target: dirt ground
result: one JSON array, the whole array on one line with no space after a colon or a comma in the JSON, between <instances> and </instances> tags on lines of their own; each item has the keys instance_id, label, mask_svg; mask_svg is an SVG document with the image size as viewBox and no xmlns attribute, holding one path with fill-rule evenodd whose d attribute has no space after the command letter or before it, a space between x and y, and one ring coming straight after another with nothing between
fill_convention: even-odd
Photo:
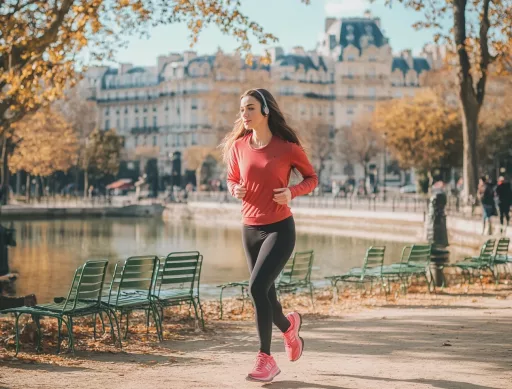
<instances>
[{"instance_id":1,"label":"dirt ground","mask_svg":"<svg viewBox=\"0 0 512 389\"><path fill-rule=\"evenodd\" d=\"M512 316L512 289L504 285L498 289L487 285L485 295L476 287L467 294L456 288L436 297L421 293L413 293L390 300L377 296L344 295L336 305L331 304L328 292L319 293L314 309L303 296L284 299L283 305L288 312L293 305L305 314L301 334L305 341L305 350L301 359L293 364L286 359L281 337L274 330L273 353L282 372L271 385L246 382L245 377L252 365L258 346L251 308L240 314L240 301L228 301L226 320L217 320L218 307L215 302L205 303L207 328L205 332L194 330L194 323L178 311L172 311L182 318L166 327L165 342L158 343L153 333L147 338L143 324L137 324L121 350L111 345L110 335L94 342L90 332L78 337L76 356L65 353L55 357L55 349L50 340L44 354L35 354L32 343L24 344L23 351L15 359L11 339L6 342L5 338L13 333L10 319L2 319L0 355L0 388L138 388L245 388L266 387L288 389L379 389L383 388L410 389L440 388L445 389L469 389L512 388L512 346L511 342ZM52 327L48 323L48 339L52 336Z\"/></svg>"}]
</instances>

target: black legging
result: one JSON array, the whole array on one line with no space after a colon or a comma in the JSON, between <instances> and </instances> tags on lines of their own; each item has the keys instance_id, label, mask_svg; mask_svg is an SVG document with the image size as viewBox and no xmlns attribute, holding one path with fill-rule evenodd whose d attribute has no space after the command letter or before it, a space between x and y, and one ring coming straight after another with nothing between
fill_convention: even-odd
<instances>
[{"instance_id":1,"label":"black legging","mask_svg":"<svg viewBox=\"0 0 512 389\"><path fill-rule=\"evenodd\" d=\"M260 351L270 355L272 328L272 322L284 333L289 327L290 323L283 313L281 305L278 300L274 283L293 251L295 244L295 228L294 219L291 217L276 223L260 226L243 225L242 239L249 267L251 273L249 286L249 290L254 303L255 309L257 328L260 340Z\"/></svg>"},{"instance_id":2,"label":"black legging","mask_svg":"<svg viewBox=\"0 0 512 389\"><path fill-rule=\"evenodd\" d=\"M510 205L506 204L507 205L500 204L499 206L500 220L500 224L503 225L504 223L505 220L506 222L507 227L510 221Z\"/></svg>"}]
</instances>

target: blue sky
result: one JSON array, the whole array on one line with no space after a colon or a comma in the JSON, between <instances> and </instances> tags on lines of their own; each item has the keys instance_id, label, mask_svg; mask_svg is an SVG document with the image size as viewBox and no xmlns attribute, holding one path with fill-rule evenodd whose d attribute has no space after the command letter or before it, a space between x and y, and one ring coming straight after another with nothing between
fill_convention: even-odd
<instances>
[{"instance_id":1,"label":"blue sky","mask_svg":"<svg viewBox=\"0 0 512 389\"><path fill-rule=\"evenodd\" d=\"M307 50L314 48L324 29L325 17L330 16L343 17L362 16L365 10L369 9L373 15L381 18L381 24L394 52L406 49L412 49L414 53L419 53L424 45L432 42L433 31L429 30L416 31L411 27L414 22L421 20L422 15L401 5L396 0L391 8L384 6L384 0L377 0L372 5L366 0L311 0L311 4L306 6L299 0L242 0L242 10L253 20L261 24L266 31L275 34L279 39L278 45L288 51L295 46L302 46ZM116 62L129 62L136 65L149 66L156 64L156 56L173 52L180 52L190 49L189 33L185 24L175 24L153 28L149 31L150 39L129 38L127 47L119 51L116 56ZM204 30L197 44L191 49L201 54L213 54L219 47L226 52L232 52L238 46L234 38L224 35L213 26ZM253 54L262 54L264 47L254 42Z\"/></svg>"}]
</instances>

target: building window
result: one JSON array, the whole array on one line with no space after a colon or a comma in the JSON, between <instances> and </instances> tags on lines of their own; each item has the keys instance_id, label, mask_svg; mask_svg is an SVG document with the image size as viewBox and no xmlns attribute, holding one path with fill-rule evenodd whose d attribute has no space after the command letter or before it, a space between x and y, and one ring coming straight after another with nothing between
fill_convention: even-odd
<instances>
[{"instance_id":1,"label":"building window","mask_svg":"<svg viewBox=\"0 0 512 389\"><path fill-rule=\"evenodd\" d=\"M143 120L143 127L146 128L147 128L147 117L144 117Z\"/></svg>"},{"instance_id":2,"label":"building window","mask_svg":"<svg viewBox=\"0 0 512 389\"><path fill-rule=\"evenodd\" d=\"M137 128L141 127L140 126L139 118L137 116L135 119L135 127Z\"/></svg>"},{"instance_id":3,"label":"building window","mask_svg":"<svg viewBox=\"0 0 512 389\"><path fill-rule=\"evenodd\" d=\"M373 100L376 96L376 89L372 87L368 89L370 98L373 98Z\"/></svg>"},{"instance_id":4,"label":"building window","mask_svg":"<svg viewBox=\"0 0 512 389\"><path fill-rule=\"evenodd\" d=\"M135 106L134 111L136 113L138 113L139 112L138 107L139 106Z\"/></svg>"},{"instance_id":5,"label":"building window","mask_svg":"<svg viewBox=\"0 0 512 389\"><path fill-rule=\"evenodd\" d=\"M127 114L128 114L129 110L128 112L128 107L125 107L124 113Z\"/></svg>"},{"instance_id":6,"label":"building window","mask_svg":"<svg viewBox=\"0 0 512 389\"><path fill-rule=\"evenodd\" d=\"M153 137L153 146L156 147L157 145L157 137L155 134Z\"/></svg>"},{"instance_id":7,"label":"building window","mask_svg":"<svg viewBox=\"0 0 512 389\"><path fill-rule=\"evenodd\" d=\"M153 127L156 128L157 126L157 116L153 116Z\"/></svg>"},{"instance_id":8,"label":"building window","mask_svg":"<svg viewBox=\"0 0 512 389\"><path fill-rule=\"evenodd\" d=\"M196 110L198 106L198 102L197 99L192 99L191 105L191 109L194 110Z\"/></svg>"},{"instance_id":9,"label":"building window","mask_svg":"<svg viewBox=\"0 0 512 389\"><path fill-rule=\"evenodd\" d=\"M196 133L192 133L191 136L191 144L193 145L197 145L197 135Z\"/></svg>"},{"instance_id":10,"label":"building window","mask_svg":"<svg viewBox=\"0 0 512 389\"><path fill-rule=\"evenodd\" d=\"M138 145L138 137L136 134L134 138L134 144L136 148Z\"/></svg>"},{"instance_id":11,"label":"building window","mask_svg":"<svg viewBox=\"0 0 512 389\"><path fill-rule=\"evenodd\" d=\"M354 98L354 89L351 87L348 88L347 97L350 99Z\"/></svg>"},{"instance_id":12,"label":"building window","mask_svg":"<svg viewBox=\"0 0 512 389\"><path fill-rule=\"evenodd\" d=\"M157 112L157 107L155 106L153 106L153 112Z\"/></svg>"},{"instance_id":13,"label":"building window","mask_svg":"<svg viewBox=\"0 0 512 389\"><path fill-rule=\"evenodd\" d=\"M109 130L110 128L110 122L107 118L107 120L105 120L105 130Z\"/></svg>"},{"instance_id":14,"label":"building window","mask_svg":"<svg viewBox=\"0 0 512 389\"><path fill-rule=\"evenodd\" d=\"M120 124L120 120L118 117L116 120L116 129L119 130L121 126Z\"/></svg>"},{"instance_id":15,"label":"building window","mask_svg":"<svg viewBox=\"0 0 512 389\"><path fill-rule=\"evenodd\" d=\"M105 111L105 116L109 116L109 108L106 108Z\"/></svg>"}]
</instances>

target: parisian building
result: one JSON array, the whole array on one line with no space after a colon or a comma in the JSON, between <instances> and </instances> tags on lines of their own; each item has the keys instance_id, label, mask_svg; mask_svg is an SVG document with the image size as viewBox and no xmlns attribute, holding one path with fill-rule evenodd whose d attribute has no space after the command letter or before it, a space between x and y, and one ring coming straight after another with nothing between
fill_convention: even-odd
<instances>
[{"instance_id":1,"label":"parisian building","mask_svg":"<svg viewBox=\"0 0 512 389\"><path fill-rule=\"evenodd\" d=\"M266 66L258 57L249 65L239 56L218 51L211 55L199 56L193 51L158 56L155 66L141 67L123 63L117 68L102 66L89 69L85 81L89 91L89 98L96 102L98 127L105 130L114 128L124 139L126 159L157 158L160 176L171 175L172 157L175 152L183 153L192 146L215 147L230 129L236 117L240 93L249 88L264 87L272 92L288 117L307 133L313 126L321 126L335 144L338 132L350 128L359 117L370 115L379 101L413 95L424 87L427 72L438 66L439 57L433 49L415 57L409 50L394 55L389 41L383 34L379 19L367 13L361 18L326 18L324 36L314 50L306 50L300 45L287 52L278 46L270 49L272 62ZM343 179L350 175L358 178L363 176L363 167L337 153L326 159L320 180L327 185L333 179ZM370 163L370 170L383 172L383 154L379 152ZM182 169L195 169L184 161Z\"/></svg>"}]
</instances>

